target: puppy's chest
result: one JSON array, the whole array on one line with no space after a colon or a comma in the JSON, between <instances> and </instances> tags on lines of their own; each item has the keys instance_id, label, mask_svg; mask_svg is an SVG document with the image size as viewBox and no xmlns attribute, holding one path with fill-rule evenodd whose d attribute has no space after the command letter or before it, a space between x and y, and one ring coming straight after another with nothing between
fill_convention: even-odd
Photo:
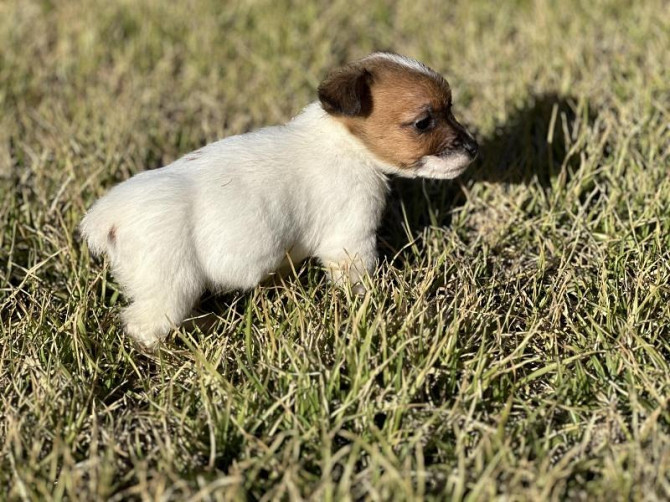
<instances>
[{"instance_id":1,"label":"puppy's chest","mask_svg":"<svg viewBox=\"0 0 670 502\"><path fill-rule=\"evenodd\" d=\"M312 216L312 221L325 228L338 228L345 227L364 230L376 229L380 221L385 204L387 189L386 180L378 179L353 178L347 179L331 179L323 184L311 194L309 211Z\"/></svg>"}]
</instances>

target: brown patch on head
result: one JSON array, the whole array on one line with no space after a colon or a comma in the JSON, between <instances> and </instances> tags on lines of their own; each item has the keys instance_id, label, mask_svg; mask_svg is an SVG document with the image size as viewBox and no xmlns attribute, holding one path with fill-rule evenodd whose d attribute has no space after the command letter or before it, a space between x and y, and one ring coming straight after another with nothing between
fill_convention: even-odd
<instances>
[{"instance_id":1,"label":"brown patch on head","mask_svg":"<svg viewBox=\"0 0 670 502\"><path fill-rule=\"evenodd\" d=\"M332 73L319 87L319 97L325 110L337 118L377 156L382 160L400 168L410 168L419 165L424 157L432 155L442 156L462 148L468 142L477 145L451 114L451 90L446 80L435 72L415 61L390 54L375 54Z\"/></svg>"},{"instance_id":2,"label":"brown patch on head","mask_svg":"<svg viewBox=\"0 0 670 502\"><path fill-rule=\"evenodd\" d=\"M116 243L117 234L117 230L116 226L113 225L108 232L107 237L110 244L115 245Z\"/></svg>"},{"instance_id":3,"label":"brown patch on head","mask_svg":"<svg viewBox=\"0 0 670 502\"><path fill-rule=\"evenodd\" d=\"M370 87L372 80L372 75L364 65L354 63L331 73L320 85L318 89L318 95L323 107L328 113L345 116L367 116L371 113L372 98L370 94Z\"/></svg>"}]
</instances>

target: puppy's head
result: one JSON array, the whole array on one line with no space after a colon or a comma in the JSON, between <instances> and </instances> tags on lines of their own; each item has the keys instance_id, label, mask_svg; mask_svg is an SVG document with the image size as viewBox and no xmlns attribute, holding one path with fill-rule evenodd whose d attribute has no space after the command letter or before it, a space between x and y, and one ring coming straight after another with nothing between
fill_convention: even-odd
<instances>
[{"instance_id":1,"label":"puppy's head","mask_svg":"<svg viewBox=\"0 0 670 502\"><path fill-rule=\"evenodd\" d=\"M450 87L443 77L417 61L390 53L375 53L361 60L334 71L319 85L318 93L323 109L344 123L351 133L358 137L369 150L382 160L396 168L395 173L407 177L454 178L463 172L477 155L478 144L452 114L452 99Z\"/></svg>"}]
</instances>

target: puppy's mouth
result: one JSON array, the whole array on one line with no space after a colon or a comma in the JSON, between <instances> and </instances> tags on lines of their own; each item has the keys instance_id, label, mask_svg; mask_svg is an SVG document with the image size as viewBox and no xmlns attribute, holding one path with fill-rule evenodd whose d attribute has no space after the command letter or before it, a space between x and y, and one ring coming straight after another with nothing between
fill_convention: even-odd
<instances>
[{"instance_id":1,"label":"puppy's mouth","mask_svg":"<svg viewBox=\"0 0 670 502\"><path fill-rule=\"evenodd\" d=\"M454 179L463 173L473 161L476 156L476 152L470 152L460 148L456 150L446 150L437 155L429 155L422 157L418 163L411 169L415 177L419 177L435 179Z\"/></svg>"}]
</instances>

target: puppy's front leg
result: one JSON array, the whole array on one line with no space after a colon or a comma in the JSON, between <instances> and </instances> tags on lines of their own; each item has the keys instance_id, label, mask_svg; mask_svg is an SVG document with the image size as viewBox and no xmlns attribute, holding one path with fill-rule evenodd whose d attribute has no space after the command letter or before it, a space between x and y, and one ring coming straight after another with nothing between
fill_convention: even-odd
<instances>
[{"instance_id":1,"label":"puppy's front leg","mask_svg":"<svg viewBox=\"0 0 670 502\"><path fill-rule=\"evenodd\" d=\"M372 237L360 242L355 245L332 246L322 252L318 256L320 261L326 268L330 279L336 284L341 287L346 287L347 281L351 286L353 292L358 295L364 295L366 291L363 281L366 274L371 274L374 270L377 262L376 241L374 234Z\"/></svg>"}]
</instances>

